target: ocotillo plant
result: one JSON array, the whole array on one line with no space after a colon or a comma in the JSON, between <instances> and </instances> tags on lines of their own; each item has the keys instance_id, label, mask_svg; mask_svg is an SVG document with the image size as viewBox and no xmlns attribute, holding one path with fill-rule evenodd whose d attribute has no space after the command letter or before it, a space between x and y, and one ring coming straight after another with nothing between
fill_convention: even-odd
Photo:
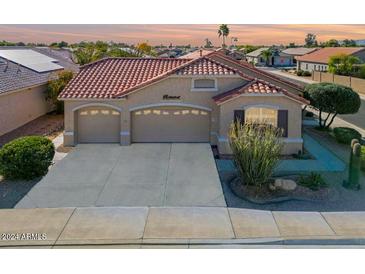
<instances>
[{"instance_id":1,"label":"ocotillo plant","mask_svg":"<svg viewBox=\"0 0 365 274\"><path fill-rule=\"evenodd\" d=\"M360 180L361 154L361 145L360 145L358 140L354 138L351 142L350 158L349 169L349 176L347 181L344 181L343 185L347 188L359 190L360 188Z\"/></svg>"}]
</instances>

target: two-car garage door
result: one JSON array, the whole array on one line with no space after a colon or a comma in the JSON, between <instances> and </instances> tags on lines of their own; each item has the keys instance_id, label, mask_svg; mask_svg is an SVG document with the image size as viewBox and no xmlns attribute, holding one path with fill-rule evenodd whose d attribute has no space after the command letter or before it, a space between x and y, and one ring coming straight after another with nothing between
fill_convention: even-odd
<instances>
[{"instance_id":1,"label":"two-car garage door","mask_svg":"<svg viewBox=\"0 0 365 274\"><path fill-rule=\"evenodd\" d=\"M161 107L159 108L152 108L144 109L132 112L131 122L132 124L132 142L209 142L210 122L210 116L208 111L196 109L180 107Z\"/></svg>"},{"instance_id":2,"label":"two-car garage door","mask_svg":"<svg viewBox=\"0 0 365 274\"><path fill-rule=\"evenodd\" d=\"M209 142L210 124L210 113L204 110L181 107L160 107L158 108L150 108L133 111L131 114L131 142ZM77 138L79 143L120 143L120 127L121 121L120 112L110 108L98 106L99 107L90 107L79 110L77 114Z\"/></svg>"}]
</instances>

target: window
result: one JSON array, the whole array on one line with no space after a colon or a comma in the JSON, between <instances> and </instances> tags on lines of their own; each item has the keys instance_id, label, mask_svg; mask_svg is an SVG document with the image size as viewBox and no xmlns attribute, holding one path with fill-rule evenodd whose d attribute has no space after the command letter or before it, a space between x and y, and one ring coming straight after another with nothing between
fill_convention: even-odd
<instances>
[{"instance_id":1,"label":"window","mask_svg":"<svg viewBox=\"0 0 365 274\"><path fill-rule=\"evenodd\" d=\"M193 79L192 86L192 91L217 91L217 83L216 79Z\"/></svg>"},{"instance_id":2,"label":"window","mask_svg":"<svg viewBox=\"0 0 365 274\"><path fill-rule=\"evenodd\" d=\"M250 108L245 111L245 123L260 124L268 124L276 127L277 125L277 110L273 109L263 108Z\"/></svg>"},{"instance_id":3,"label":"window","mask_svg":"<svg viewBox=\"0 0 365 274\"><path fill-rule=\"evenodd\" d=\"M306 67L307 70L308 68L308 64L307 63L305 67Z\"/></svg>"}]
</instances>

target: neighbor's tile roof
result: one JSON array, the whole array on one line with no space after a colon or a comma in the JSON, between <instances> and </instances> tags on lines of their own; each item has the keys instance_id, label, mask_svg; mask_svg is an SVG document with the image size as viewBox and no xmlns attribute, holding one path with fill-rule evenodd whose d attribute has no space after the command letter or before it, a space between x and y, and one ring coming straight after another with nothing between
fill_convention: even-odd
<instances>
[{"instance_id":1,"label":"neighbor's tile roof","mask_svg":"<svg viewBox=\"0 0 365 274\"><path fill-rule=\"evenodd\" d=\"M126 95L132 91L152 83L172 74L183 75L230 75L237 74L245 77L234 69L206 57L190 60L192 59L144 58L107 58L84 66L77 75L66 87L58 98L64 99L71 98L101 98L105 99L116 98ZM246 77L248 80L253 78Z\"/></svg>"},{"instance_id":2,"label":"neighbor's tile roof","mask_svg":"<svg viewBox=\"0 0 365 274\"><path fill-rule=\"evenodd\" d=\"M215 49L210 50L206 49L198 49L194 51L186 54L179 57L177 58L187 58L192 59L201 58L199 57L207 55L215 51Z\"/></svg>"},{"instance_id":3,"label":"neighbor's tile roof","mask_svg":"<svg viewBox=\"0 0 365 274\"><path fill-rule=\"evenodd\" d=\"M284 89L259 79L256 79L252 81L239 87L223 93L213 97L214 101L218 103L218 104L223 103L229 100L239 96L243 94L255 94L259 95L276 94L283 94L293 99L301 102L305 104L309 103L307 100L300 96L294 94Z\"/></svg>"},{"instance_id":4,"label":"neighbor's tile roof","mask_svg":"<svg viewBox=\"0 0 365 274\"><path fill-rule=\"evenodd\" d=\"M361 47L326 47L328 48L323 48L308 54L298 57L297 56L297 60L301 61L317 63L326 64L328 63L331 56L341 54L351 55L360 51L365 50L365 48Z\"/></svg>"}]
</instances>

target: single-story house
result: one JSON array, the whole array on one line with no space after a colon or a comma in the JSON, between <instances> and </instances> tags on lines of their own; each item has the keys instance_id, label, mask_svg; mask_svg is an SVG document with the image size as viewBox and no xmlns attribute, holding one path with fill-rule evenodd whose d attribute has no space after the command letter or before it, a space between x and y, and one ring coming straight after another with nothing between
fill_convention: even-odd
<instances>
[{"instance_id":1,"label":"single-story house","mask_svg":"<svg viewBox=\"0 0 365 274\"><path fill-rule=\"evenodd\" d=\"M297 62L297 57L302 56L306 54L308 54L317 50L317 48L309 48L302 47L298 47L294 48L287 48L281 52L292 57L292 65L295 66L296 66Z\"/></svg>"},{"instance_id":2,"label":"single-story house","mask_svg":"<svg viewBox=\"0 0 365 274\"><path fill-rule=\"evenodd\" d=\"M0 136L9 132L47 113L52 110L52 106L45 100L45 94L48 80L57 72L64 69L72 70L76 72L78 68L71 60L71 56L67 57L67 53L47 48L34 48L0 47Z\"/></svg>"},{"instance_id":3,"label":"single-story house","mask_svg":"<svg viewBox=\"0 0 365 274\"><path fill-rule=\"evenodd\" d=\"M64 146L73 146L79 143L119 143L126 146L132 143L177 142L191 143L198 142L206 142L217 146L221 154L230 154L227 133L232 122L236 118L246 122L266 123L283 128L284 154L296 153L302 149L302 105L309 103L300 95L301 89L297 86L233 59L221 52L212 53L195 59L127 58L108 58L85 65L58 97L65 102L65 121Z\"/></svg>"},{"instance_id":4,"label":"single-story house","mask_svg":"<svg viewBox=\"0 0 365 274\"><path fill-rule=\"evenodd\" d=\"M297 57L297 70L310 71L328 71L328 64L330 57L336 55L341 54L352 55L357 57L363 62L365 62L365 47L326 47L328 48L323 48L302 56Z\"/></svg>"},{"instance_id":5,"label":"single-story house","mask_svg":"<svg viewBox=\"0 0 365 274\"><path fill-rule=\"evenodd\" d=\"M280 49L263 47L251 52L246 54L246 61L255 65L256 66L265 66L284 67L288 67L293 65L293 59L291 55L288 55L282 52L281 51ZM271 50L272 54L268 61L264 58L263 53L263 52L267 50Z\"/></svg>"}]
</instances>

